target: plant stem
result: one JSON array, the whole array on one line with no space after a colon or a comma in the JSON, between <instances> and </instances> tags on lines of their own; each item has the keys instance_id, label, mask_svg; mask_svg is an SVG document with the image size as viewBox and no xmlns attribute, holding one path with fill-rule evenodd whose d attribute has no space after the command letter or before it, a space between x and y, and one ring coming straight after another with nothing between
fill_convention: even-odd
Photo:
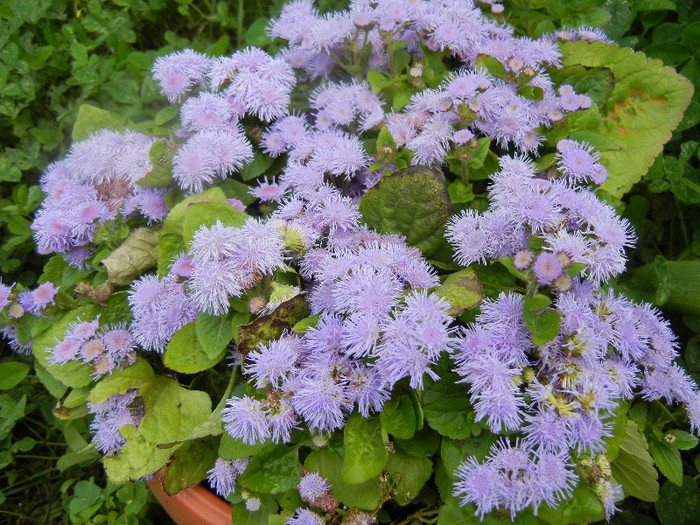
<instances>
[{"instance_id":1,"label":"plant stem","mask_svg":"<svg viewBox=\"0 0 700 525\"><path fill-rule=\"evenodd\" d=\"M421 510L415 512L402 521L395 525L407 525L416 519L420 519L420 518L432 516L439 513L439 509L427 509Z\"/></svg>"}]
</instances>

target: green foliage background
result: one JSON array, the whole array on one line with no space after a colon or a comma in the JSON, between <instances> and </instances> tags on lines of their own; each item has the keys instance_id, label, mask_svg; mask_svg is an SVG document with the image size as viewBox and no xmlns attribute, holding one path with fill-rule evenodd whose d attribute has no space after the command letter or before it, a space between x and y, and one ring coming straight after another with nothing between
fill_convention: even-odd
<instances>
[{"instance_id":1,"label":"green foliage background","mask_svg":"<svg viewBox=\"0 0 700 525\"><path fill-rule=\"evenodd\" d=\"M156 57L187 47L215 55L226 54L243 45L271 45L263 30L266 18L278 11L283 1L99 0L13 0L0 4L0 273L29 287L36 281L45 261L34 253L29 223L43 196L36 183L45 166L66 153L79 106L88 103L138 121L155 118L164 102L150 76L150 68ZM509 22L533 37L561 27L583 24L603 28L610 37L674 67L693 82L697 89L685 116L659 157L624 197L609 195L609 200L634 224L639 239L637 249L630 251L629 271L614 285L631 297L650 301L664 310L679 337L686 368L700 381L700 310L697 299L700 289L700 141L697 125L700 121L700 15L689 0L517 0L505 3ZM61 386L39 370L33 372L3 345L0 384L0 521L23 523L165 523L160 506L151 504L144 483L129 484L120 488L106 482L95 453L89 450L88 420L83 417L65 421L52 414ZM669 460L656 504L630 498L614 523L642 525L694 525L700 512L700 456L678 447ZM468 421L446 421L438 403L424 414L432 426L448 425L456 439L443 441L443 462L456 461L479 436L478 426ZM395 434L417 435L415 425L401 426L411 402L405 394L391 401L381 425L396 425ZM307 468L323 463L338 472L334 485L343 490L340 457L318 452L306 458ZM632 412L629 423L649 434L655 431L651 421L661 421L665 415ZM659 467L668 451L658 444L650 451ZM370 441L379 419L368 421L362 431ZM259 471L251 472L249 483L265 482L263 463ZM448 486L445 471L436 467L439 486ZM323 9L338 9L340 2L316 2ZM635 443L622 443L623 453L635 454ZM362 470L346 474L360 482L368 473ZM414 477L420 477L426 465L414 464ZM454 516L443 516L445 520L460 518L460 508L454 507ZM62 400L65 410L76 400ZM345 443L351 452L356 444Z\"/></svg>"}]
</instances>

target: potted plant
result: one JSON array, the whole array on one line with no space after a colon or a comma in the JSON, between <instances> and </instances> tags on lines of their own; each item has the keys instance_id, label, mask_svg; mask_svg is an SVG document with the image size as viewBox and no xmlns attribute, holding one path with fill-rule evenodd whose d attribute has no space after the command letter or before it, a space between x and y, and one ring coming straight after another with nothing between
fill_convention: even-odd
<instances>
[{"instance_id":1,"label":"potted plant","mask_svg":"<svg viewBox=\"0 0 700 525\"><path fill-rule=\"evenodd\" d=\"M32 226L39 253L53 254L35 290L4 284L0 289L4 336L19 352L31 352L41 373L69 387L54 413L67 418L92 413L93 442L110 480L118 484L159 474L151 486L172 495L205 479L230 504L234 523L344 524L432 520L449 523L506 518L523 523L574 523L609 519L625 494L651 502L659 495L655 465L678 482L679 449L695 446L700 414L698 388L678 365L674 334L656 309L621 297L609 283L625 269L625 251L634 245L634 231L612 205L643 175L680 119L693 91L690 83L659 62L607 41L602 32L581 28L530 38L517 36L505 22L501 4L357 2L349 10L321 15L304 0L289 3L268 27L269 36L287 43L274 54L252 47L216 59L187 49L158 59L152 71L169 103L152 121L134 122L91 106L81 106L69 155L48 167L40 182L47 196Z\"/></svg>"}]
</instances>

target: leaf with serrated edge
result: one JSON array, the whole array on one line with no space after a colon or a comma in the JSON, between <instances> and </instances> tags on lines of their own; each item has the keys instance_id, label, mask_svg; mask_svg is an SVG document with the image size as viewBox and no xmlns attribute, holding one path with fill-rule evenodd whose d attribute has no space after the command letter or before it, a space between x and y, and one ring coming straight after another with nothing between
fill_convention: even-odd
<instances>
[{"instance_id":1,"label":"leaf with serrated edge","mask_svg":"<svg viewBox=\"0 0 700 525\"><path fill-rule=\"evenodd\" d=\"M616 84L601 110L602 118L600 133L621 146L619 150L601 152L601 160L608 170L608 179L601 187L616 197L622 196L644 175L671 136L671 131L678 125L693 95L693 84L659 60L646 57L643 53L600 42L579 42L561 44L563 67L579 65L590 67L606 67L612 70Z\"/></svg>"}]
</instances>

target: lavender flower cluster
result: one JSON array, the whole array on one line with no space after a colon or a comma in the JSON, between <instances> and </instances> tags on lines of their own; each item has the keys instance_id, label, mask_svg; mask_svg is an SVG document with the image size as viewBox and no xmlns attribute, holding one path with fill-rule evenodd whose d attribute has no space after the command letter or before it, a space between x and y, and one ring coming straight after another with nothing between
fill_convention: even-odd
<instances>
[{"instance_id":1,"label":"lavender flower cluster","mask_svg":"<svg viewBox=\"0 0 700 525\"><path fill-rule=\"evenodd\" d=\"M155 139L141 133L128 131L124 133L103 130L91 135L88 139L74 143L65 159L52 164L42 176L40 182L41 188L47 195L32 225L39 254L63 253L70 264L81 269L93 252L87 247L95 238L96 231L100 225L121 217L127 218L139 212L150 221L160 221L169 213L164 201L165 188L142 189L136 183L153 169L149 154Z\"/></svg>"},{"instance_id":2,"label":"lavender flower cluster","mask_svg":"<svg viewBox=\"0 0 700 525\"><path fill-rule=\"evenodd\" d=\"M55 298L60 288L49 282L43 283L33 290L27 290L17 293L13 292L14 285L3 285L0 280L0 320L5 321L0 333L12 350L18 353L29 355L31 351L33 339L23 344L18 339L17 328L13 321L17 321L26 315L31 315L42 318L55 303Z\"/></svg>"},{"instance_id":3,"label":"lavender flower cluster","mask_svg":"<svg viewBox=\"0 0 700 525\"><path fill-rule=\"evenodd\" d=\"M125 323L111 324L100 327L98 318L91 321L83 321L79 319L70 323L62 340L56 342L55 346L50 349L50 364L62 364L71 361L79 361L92 367L94 371L93 375L96 379L109 374L116 369L122 369L132 364L136 359L136 343Z\"/></svg>"},{"instance_id":4,"label":"lavender flower cluster","mask_svg":"<svg viewBox=\"0 0 700 525\"><path fill-rule=\"evenodd\" d=\"M560 65L559 40L604 40L604 34L584 28L531 39L514 35L513 29L482 14L470 1L355 0L347 11L320 15L309 0L288 3L268 32L290 42L275 58L254 47L215 60L189 50L159 58L152 71L165 97L180 105L180 127L174 131L172 184L187 194L198 193L241 170L262 152L281 164L278 177L261 179L249 192L273 211L256 218L242 216L238 227L217 223L199 228L163 278L144 274L132 283L128 298L133 320L128 326L99 326L99 319L73 322L52 349L51 364L78 360L93 367L95 379L133 363L138 348L163 353L175 333L204 312L218 317L230 313L233 299L246 298L251 314L269 313L286 298L303 294L317 322L301 334L288 331L242 355L242 369L249 384L245 395L229 398L221 415L226 433L245 443L290 443L293 430L308 430L317 440L340 429L354 410L365 417L381 411L399 380L418 390L435 379L438 360L447 354L467 390L474 413L493 433L519 436L499 440L482 463L471 459L459 465L454 491L464 504L474 503L480 516L501 508L516 513L569 499L579 478L575 467L596 461L603 473L593 484L609 518L622 491L612 480L603 453L618 402L640 397L684 406L693 432L700 433L700 392L675 361L676 339L657 311L601 289L625 268L625 251L636 240L629 224L589 188L606 181L607 171L591 146L570 140L559 140L555 164L540 172L526 155L536 156L546 128L593 103L568 85L555 87L545 70ZM450 219L446 234L459 265L501 261L526 282L526 293L507 293L483 302L473 324L458 328L448 302L430 290L441 285L436 270L401 236L376 233L362 224L357 202L393 165L368 156L363 140L383 126L414 164L440 164L447 158L469 157L482 137L519 154L502 156L488 188L489 209L481 214L469 209ZM154 139L140 133L103 131L73 145L66 159L52 165L41 179L47 198L33 225L40 253L62 252L73 266L84 266L100 225L140 213L150 222L167 216L165 188L141 189L136 183L153 169L149 155ZM118 451L125 443L119 427L139 424L144 412L135 389L90 406L95 446L103 453ZM416 89L405 107L392 112L360 72L353 81L337 82L330 77L338 69L352 75L362 52L380 75L395 76L394 51L400 47L414 61L405 77ZM14 320L26 311L40 316L58 290L49 283L14 297L11 288L0 284L0 312ZM539 309L556 315L560 323L557 335L537 345L523 315L534 296L544 295L547 303ZM331 514L339 504L319 473L305 473L297 489L303 502ZM208 479L220 496L230 495L252 458L217 460ZM425 53L448 57L460 65L431 89L423 77ZM289 110L297 79L324 79L308 98L308 110L299 115ZM301 506L289 524L321 524L324 518ZM499 60L505 72L497 77L482 67L483 55ZM276 282L281 272L298 273L303 288ZM242 493L249 511L260 509L260 498ZM487 1L493 14L501 14L503 5ZM12 323L2 333L17 341ZM244 203L232 198L230 205L246 212ZM523 86L542 95L526 98Z\"/></svg>"}]
</instances>

